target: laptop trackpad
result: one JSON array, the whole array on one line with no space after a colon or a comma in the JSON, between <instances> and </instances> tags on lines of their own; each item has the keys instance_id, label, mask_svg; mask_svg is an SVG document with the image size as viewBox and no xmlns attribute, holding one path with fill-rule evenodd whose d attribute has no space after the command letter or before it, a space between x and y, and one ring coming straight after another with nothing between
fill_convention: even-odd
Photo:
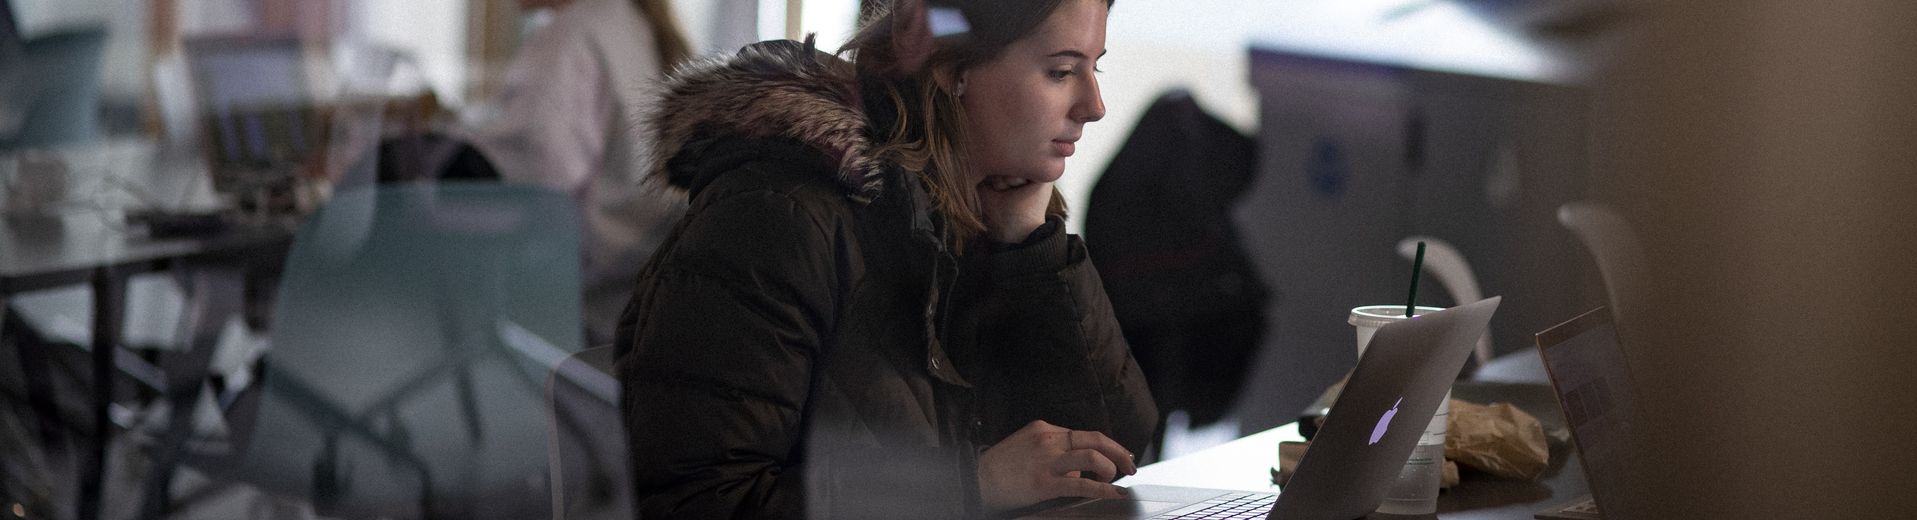
<instances>
[{"instance_id":1,"label":"laptop trackpad","mask_svg":"<svg viewBox=\"0 0 1917 520\"><path fill-rule=\"evenodd\" d=\"M1163 502L1121 499L1103 499L1089 502L1071 507L1044 513L1046 517L1072 518L1076 517L1093 518L1145 518L1178 508L1187 504L1175 502Z\"/></svg>"}]
</instances>

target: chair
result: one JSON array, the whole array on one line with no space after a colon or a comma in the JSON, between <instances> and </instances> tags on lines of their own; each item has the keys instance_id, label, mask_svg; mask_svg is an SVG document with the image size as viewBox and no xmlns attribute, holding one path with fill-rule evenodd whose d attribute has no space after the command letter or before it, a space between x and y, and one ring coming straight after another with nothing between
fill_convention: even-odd
<instances>
[{"instance_id":1,"label":"chair","mask_svg":"<svg viewBox=\"0 0 1917 520\"><path fill-rule=\"evenodd\" d=\"M0 100L20 112L22 119L14 135L0 135L0 149L51 146L91 141L100 138L99 123L101 100L100 66L107 37L105 28L85 28L53 33L26 40L22 46L21 96Z\"/></svg>"},{"instance_id":2,"label":"chair","mask_svg":"<svg viewBox=\"0 0 1917 520\"><path fill-rule=\"evenodd\" d=\"M1597 264L1603 281L1613 315L1623 320L1645 295L1644 286L1646 263L1644 252L1629 223L1622 217L1603 205L1591 202L1573 202L1559 206L1558 221L1576 236L1590 253Z\"/></svg>"},{"instance_id":3,"label":"chair","mask_svg":"<svg viewBox=\"0 0 1917 520\"><path fill-rule=\"evenodd\" d=\"M1422 236L1413 236L1400 241L1397 245L1397 252L1407 260L1414 260L1418 243L1422 241L1427 245L1425 259L1422 269L1430 273L1446 290L1453 301L1462 303L1475 302L1483 299L1481 289L1469 264L1458 250L1448 242L1434 237ZM1491 342L1490 331L1478 339L1473 355L1476 365L1481 367L1488 363L1495 352Z\"/></svg>"},{"instance_id":4,"label":"chair","mask_svg":"<svg viewBox=\"0 0 1917 520\"><path fill-rule=\"evenodd\" d=\"M625 432L619 409L620 384L613 376L613 346L599 346L574 354L554 368L547 380L547 395L550 417L548 425L548 453L552 484L552 519L557 520L632 518L635 513L628 462Z\"/></svg>"},{"instance_id":5,"label":"chair","mask_svg":"<svg viewBox=\"0 0 1917 520\"><path fill-rule=\"evenodd\" d=\"M269 492L308 500L321 515L417 518L530 518L548 514L548 459L539 449L547 431L541 414L542 378L580 345L578 226L570 198L530 186L444 182L377 186L343 191L305 222L291 249L277 297L270 349L261 361L259 389L236 403L229 415L233 452L199 459L215 478L247 483Z\"/></svg>"}]
</instances>

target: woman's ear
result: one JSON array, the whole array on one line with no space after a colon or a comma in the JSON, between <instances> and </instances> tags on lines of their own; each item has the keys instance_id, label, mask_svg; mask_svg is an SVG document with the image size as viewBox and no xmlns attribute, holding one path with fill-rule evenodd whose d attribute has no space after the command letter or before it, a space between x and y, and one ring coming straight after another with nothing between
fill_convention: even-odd
<instances>
[{"instance_id":1,"label":"woman's ear","mask_svg":"<svg viewBox=\"0 0 1917 520\"><path fill-rule=\"evenodd\" d=\"M946 64L933 70L931 75L932 79L941 89L952 93L956 96L963 96L968 72L950 64Z\"/></svg>"}]
</instances>

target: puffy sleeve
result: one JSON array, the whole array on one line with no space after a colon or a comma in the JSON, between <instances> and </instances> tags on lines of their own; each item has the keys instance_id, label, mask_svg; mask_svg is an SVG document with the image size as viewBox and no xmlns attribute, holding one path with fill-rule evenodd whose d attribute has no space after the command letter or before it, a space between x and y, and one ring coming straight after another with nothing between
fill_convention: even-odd
<instances>
[{"instance_id":1,"label":"puffy sleeve","mask_svg":"<svg viewBox=\"0 0 1917 520\"><path fill-rule=\"evenodd\" d=\"M629 436L641 518L770 518L802 515L806 490L797 458L802 446L802 414L822 341L830 334L839 298L832 249L839 233L787 196L766 190L729 195L695 210L665 255L658 258L627 319L637 321L617 365L624 388L622 409Z\"/></svg>"},{"instance_id":2,"label":"puffy sleeve","mask_svg":"<svg viewBox=\"0 0 1917 520\"><path fill-rule=\"evenodd\" d=\"M994 443L1034 419L1073 429L1101 431L1134 453L1143 452L1158 426L1156 405L1118 325L1098 275L1080 238L1063 232L1061 222L1054 219L1023 244L985 255L984 259L967 263L985 271L984 293L976 296L976 341L987 363L981 377L987 382L981 394L982 443Z\"/></svg>"}]
</instances>

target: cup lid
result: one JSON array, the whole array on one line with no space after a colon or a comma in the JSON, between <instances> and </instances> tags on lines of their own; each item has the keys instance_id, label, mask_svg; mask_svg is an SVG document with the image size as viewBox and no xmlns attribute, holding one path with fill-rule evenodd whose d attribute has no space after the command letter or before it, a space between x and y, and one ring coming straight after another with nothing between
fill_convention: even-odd
<instances>
[{"instance_id":1,"label":"cup lid","mask_svg":"<svg viewBox=\"0 0 1917 520\"><path fill-rule=\"evenodd\" d=\"M1381 327L1391 322L1404 319L1405 305L1372 305L1353 308L1350 313L1348 323L1355 326L1366 327ZM1416 306L1415 315L1424 315L1444 310L1444 308L1429 306Z\"/></svg>"}]
</instances>

